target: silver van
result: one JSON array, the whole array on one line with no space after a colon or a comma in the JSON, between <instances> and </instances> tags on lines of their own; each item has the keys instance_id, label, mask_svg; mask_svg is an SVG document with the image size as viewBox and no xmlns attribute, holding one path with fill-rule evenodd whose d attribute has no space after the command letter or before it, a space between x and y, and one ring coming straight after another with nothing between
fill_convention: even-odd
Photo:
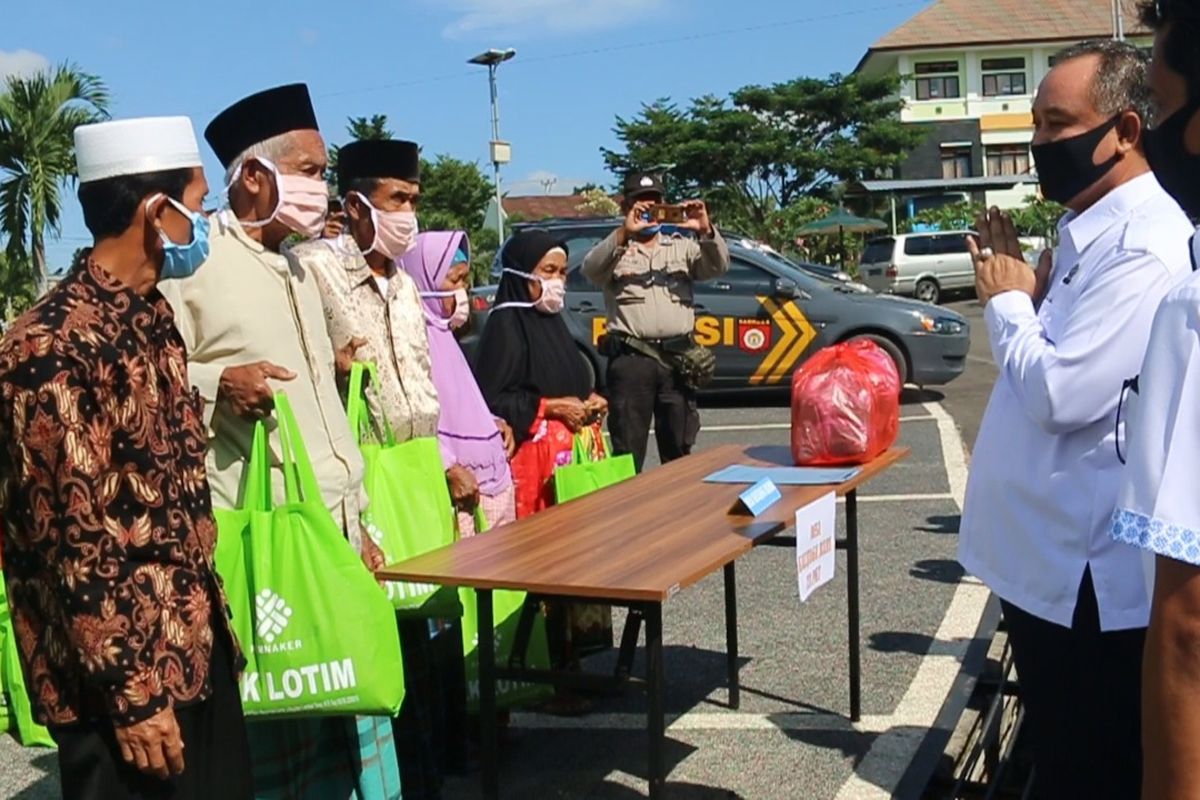
<instances>
[{"instance_id":1,"label":"silver van","mask_svg":"<svg viewBox=\"0 0 1200 800\"><path fill-rule=\"evenodd\" d=\"M945 293L974 288L974 270L967 243L970 233L966 231L916 233L877 238L868 242L860 262L860 280L876 292L912 296L924 302L938 303Z\"/></svg>"}]
</instances>

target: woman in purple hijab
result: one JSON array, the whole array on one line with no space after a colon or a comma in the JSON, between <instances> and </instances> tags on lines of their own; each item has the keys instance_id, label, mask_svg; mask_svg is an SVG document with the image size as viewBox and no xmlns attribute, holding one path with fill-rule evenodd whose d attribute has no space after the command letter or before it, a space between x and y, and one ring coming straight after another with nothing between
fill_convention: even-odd
<instances>
[{"instance_id":1,"label":"woman in purple hijab","mask_svg":"<svg viewBox=\"0 0 1200 800\"><path fill-rule=\"evenodd\" d=\"M512 446L512 434L506 423L493 417L453 332L466 322L470 312L467 288L469 272L469 243L464 232L426 232L418 235L415 246L401 260L401 266L415 282L424 306L433 377L441 405L438 434L446 469L459 465L470 471L478 482L480 504L489 529L514 520L516 515L513 483L508 462ZM458 514L460 536L465 537L476 534L475 521L471 513L460 510Z\"/></svg>"}]
</instances>

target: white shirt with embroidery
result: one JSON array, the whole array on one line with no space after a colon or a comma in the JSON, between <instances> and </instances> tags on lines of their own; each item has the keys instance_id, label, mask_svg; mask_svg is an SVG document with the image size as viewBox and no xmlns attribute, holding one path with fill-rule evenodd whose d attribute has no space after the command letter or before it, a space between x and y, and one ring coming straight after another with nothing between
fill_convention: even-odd
<instances>
[{"instance_id":1,"label":"white shirt with embroidery","mask_svg":"<svg viewBox=\"0 0 1200 800\"><path fill-rule=\"evenodd\" d=\"M1124 416L1126 420L1124 450L1127 462L1112 519L1111 534L1116 541L1132 544L1153 554L1200 566L1200 272L1195 272L1166 296L1155 317L1145 360L1138 378L1137 393ZM1194 257L1200 256L1200 237L1195 237L1192 244ZM1152 575L1153 558L1147 560Z\"/></svg>"}]
</instances>

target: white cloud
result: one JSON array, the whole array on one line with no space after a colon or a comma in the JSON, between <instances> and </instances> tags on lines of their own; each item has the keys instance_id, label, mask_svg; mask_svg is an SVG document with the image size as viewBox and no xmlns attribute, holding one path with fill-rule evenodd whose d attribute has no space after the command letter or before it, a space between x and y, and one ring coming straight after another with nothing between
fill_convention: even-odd
<instances>
[{"instance_id":1,"label":"white cloud","mask_svg":"<svg viewBox=\"0 0 1200 800\"><path fill-rule=\"evenodd\" d=\"M443 30L444 37L460 40L478 34L501 35L514 39L545 32L565 34L626 26L663 8L669 0L449 0L441 6L461 15Z\"/></svg>"},{"instance_id":2,"label":"white cloud","mask_svg":"<svg viewBox=\"0 0 1200 800\"><path fill-rule=\"evenodd\" d=\"M6 51L0 50L0 82L10 77L27 77L42 71L47 70L50 66L50 61L45 56L29 50L21 49L14 51Z\"/></svg>"}]
</instances>

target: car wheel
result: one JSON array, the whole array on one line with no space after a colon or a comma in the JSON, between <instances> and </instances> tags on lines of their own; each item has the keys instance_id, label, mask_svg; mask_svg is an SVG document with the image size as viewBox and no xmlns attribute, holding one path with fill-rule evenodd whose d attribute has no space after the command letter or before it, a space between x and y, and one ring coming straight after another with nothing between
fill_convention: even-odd
<instances>
[{"instance_id":1,"label":"car wheel","mask_svg":"<svg viewBox=\"0 0 1200 800\"><path fill-rule=\"evenodd\" d=\"M941 291L937 281L927 278L919 281L916 285L914 294L917 300L935 305L939 302L941 295Z\"/></svg>"},{"instance_id":2,"label":"car wheel","mask_svg":"<svg viewBox=\"0 0 1200 800\"><path fill-rule=\"evenodd\" d=\"M580 348L579 354L584 364L592 390L596 392L597 386L597 375L596 368L589 356Z\"/></svg>"},{"instance_id":3,"label":"car wheel","mask_svg":"<svg viewBox=\"0 0 1200 800\"><path fill-rule=\"evenodd\" d=\"M904 353L896 343L882 335L866 334L853 337L848 341L870 341L882 348L892 359L896 367L901 380L902 387L908 380L910 373L908 361Z\"/></svg>"}]
</instances>

